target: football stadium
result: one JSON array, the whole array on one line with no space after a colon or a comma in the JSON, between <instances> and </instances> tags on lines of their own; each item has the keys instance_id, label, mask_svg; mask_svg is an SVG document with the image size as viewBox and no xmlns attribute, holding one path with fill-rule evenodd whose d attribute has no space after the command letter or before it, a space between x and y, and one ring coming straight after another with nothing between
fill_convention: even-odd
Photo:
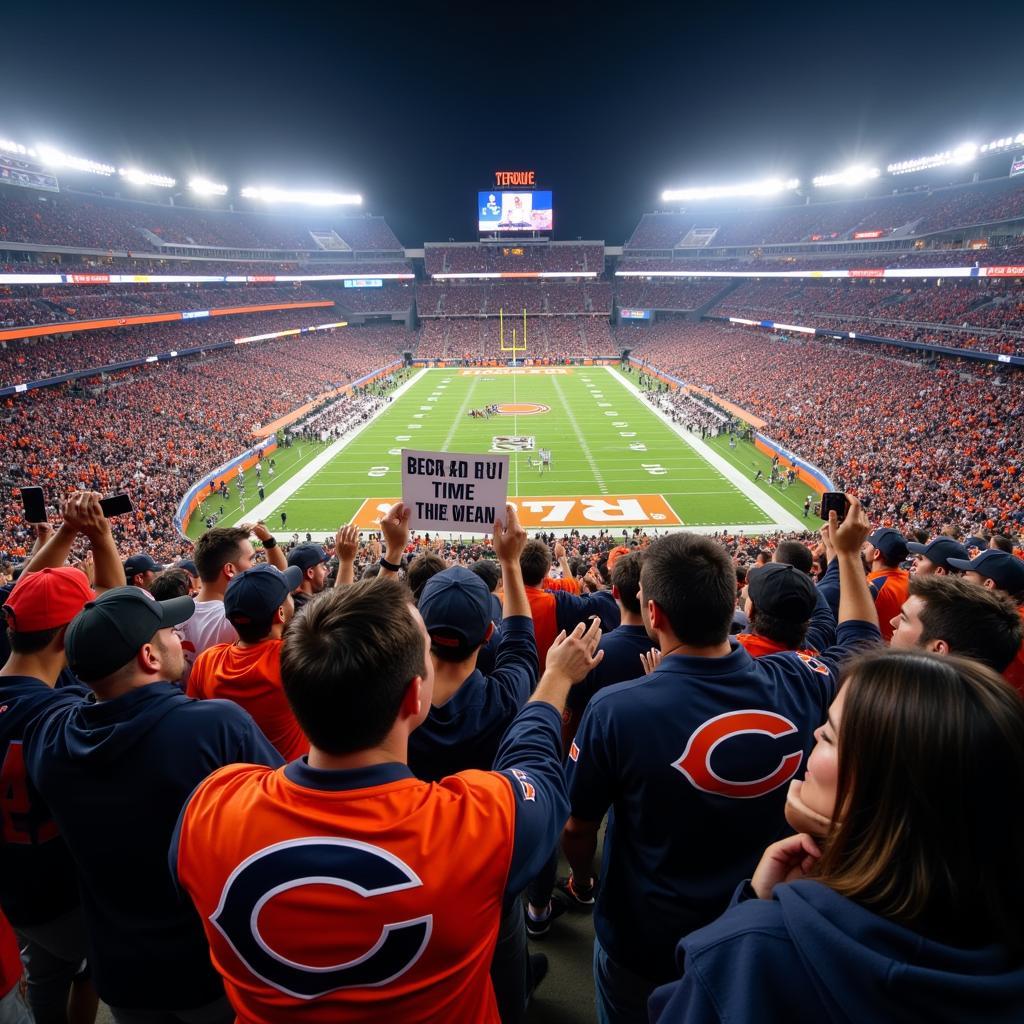
<instances>
[{"instance_id":1,"label":"football stadium","mask_svg":"<svg viewBox=\"0 0 1024 1024\"><path fill-rule=\"evenodd\" d=\"M748 26L711 11L666 29L651 12L548 11L487 24L452 13L342 11L302 4L267 21L211 10L165 23L71 9L43 74L28 13L11 11L8 79L34 88L0 97L0 606L0 1024L300 1024L310 1022L549 1024L1024 1021L1024 830L1006 809L1024 798L1024 121L1012 62L944 68L942 83L895 59L860 77L866 53L945 53L944 29L896 10L889 25L817 10L751 14ZM963 54L1020 36L1020 12L961 14ZM722 61L742 34L751 65L739 81ZM768 61L776 38L809 60Z\"/></svg>"}]
</instances>

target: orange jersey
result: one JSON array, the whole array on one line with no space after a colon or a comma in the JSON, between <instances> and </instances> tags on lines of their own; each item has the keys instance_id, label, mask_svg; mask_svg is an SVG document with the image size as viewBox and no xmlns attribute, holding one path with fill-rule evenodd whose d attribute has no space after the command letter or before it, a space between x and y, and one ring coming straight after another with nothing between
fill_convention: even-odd
<instances>
[{"instance_id":1,"label":"orange jersey","mask_svg":"<svg viewBox=\"0 0 1024 1024\"><path fill-rule=\"evenodd\" d=\"M1022 643L1014 659L1004 671L1003 675L1012 686L1024 697L1024 643ZM1024 619L1024 605L1019 610L1022 619Z\"/></svg>"},{"instance_id":2,"label":"orange jersey","mask_svg":"<svg viewBox=\"0 0 1024 1024\"><path fill-rule=\"evenodd\" d=\"M269 639L250 647L241 647L236 644L218 644L202 652L196 659L188 679L187 695L199 699L224 699L232 701L248 711L266 737L286 760L293 760L309 753L309 743L297 722L286 699L280 675L280 653L283 640Z\"/></svg>"},{"instance_id":3,"label":"orange jersey","mask_svg":"<svg viewBox=\"0 0 1024 1024\"><path fill-rule=\"evenodd\" d=\"M552 706L536 701L523 709L509 728L495 762L502 771L464 771L433 784L417 780L405 764L391 763L339 771L316 770L303 758L276 770L238 763L215 772L199 786L182 812L170 860L180 885L188 892L206 931L213 960L240 1024L341 1024L376 1021L410 1024L500 1024L489 972L505 898L517 895L544 864L568 814L559 738L559 715Z\"/></svg>"},{"instance_id":4,"label":"orange jersey","mask_svg":"<svg viewBox=\"0 0 1024 1024\"><path fill-rule=\"evenodd\" d=\"M898 615L909 594L909 572L898 568L887 568L869 574L867 578L874 600L883 642L888 645L894 631L890 621Z\"/></svg>"},{"instance_id":5,"label":"orange jersey","mask_svg":"<svg viewBox=\"0 0 1024 1024\"><path fill-rule=\"evenodd\" d=\"M792 649L778 642L757 634L744 633L736 636L736 640L744 647L751 656L755 658L787 651ZM818 652L811 649L801 649L798 653L812 657L816 656Z\"/></svg>"}]
</instances>

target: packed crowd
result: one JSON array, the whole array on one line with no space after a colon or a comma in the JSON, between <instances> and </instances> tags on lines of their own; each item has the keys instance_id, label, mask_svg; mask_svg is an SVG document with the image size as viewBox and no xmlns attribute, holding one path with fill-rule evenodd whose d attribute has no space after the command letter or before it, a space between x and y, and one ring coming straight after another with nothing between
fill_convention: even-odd
<instances>
[{"instance_id":1,"label":"packed crowd","mask_svg":"<svg viewBox=\"0 0 1024 1024\"><path fill-rule=\"evenodd\" d=\"M604 269L604 243L576 243L536 244L507 241L496 245L468 244L448 245L427 243L424 250L426 273L431 276L440 273L546 272L595 272L600 275ZM513 253L513 249L522 251Z\"/></svg>"},{"instance_id":2,"label":"packed crowd","mask_svg":"<svg viewBox=\"0 0 1024 1024\"><path fill-rule=\"evenodd\" d=\"M528 538L509 505L486 540L464 546L410 533L408 507L393 505L370 538L343 524L328 547L295 538L288 551L263 524L209 529L175 567L158 564L141 537L126 560L93 492L69 496L55 524L36 527L33 551L3 593L7 656L0 673L0 745L24 817L10 816L0 847L0 906L18 937L5 929L4 1012L21 1006L21 974L36 1022L90 1024L102 998L118 1023L375 1019L521 1024L549 966L540 945L566 914L593 915L593 996L599 1021L620 1024L828 1020L838 1003L849 1020L1018 1021L1024 1011L1020 874L1024 829L1006 809L1024 799L1024 561L1004 549L1006 540L930 532L913 541L881 525L855 495L816 533L751 546L743 538L632 534ZM611 813L599 867L596 844Z\"/></svg>"},{"instance_id":3,"label":"packed crowd","mask_svg":"<svg viewBox=\"0 0 1024 1024\"><path fill-rule=\"evenodd\" d=\"M420 283L416 285L417 310L421 316L496 315L501 308L508 314L513 311L521 314L524 308L530 314L611 313L612 285L605 281L591 281L576 283L546 281L540 282L504 282L489 284L469 284L460 282Z\"/></svg>"},{"instance_id":4,"label":"packed crowd","mask_svg":"<svg viewBox=\"0 0 1024 1024\"><path fill-rule=\"evenodd\" d=\"M982 523L990 527L1024 523L1024 460L1024 388L1017 372L1008 369L1005 381L981 368L943 364L933 367L887 358L872 350L859 351L839 343L796 338L785 341L765 333L710 324L665 320L629 334L635 357L737 404L768 422L763 432L817 466L841 486L869 497L872 514L887 525L938 530L950 522L965 530Z\"/></svg>"},{"instance_id":5,"label":"packed crowd","mask_svg":"<svg viewBox=\"0 0 1024 1024\"><path fill-rule=\"evenodd\" d=\"M160 242L201 246L277 250L320 250L310 231L334 232L353 251L401 251L403 247L382 217L345 217L330 213L297 215L287 215L195 209L66 193L43 195L27 189L0 188L0 249L5 241L136 252L159 249Z\"/></svg>"},{"instance_id":6,"label":"packed crowd","mask_svg":"<svg viewBox=\"0 0 1024 1024\"><path fill-rule=\"evenodd\" d=\"M615 299L619 307L670 310L692 310L703 306L717 295L731 286L733 282L720 279L701 280L697 279L672 282L631 278L616 278Z\"/></svg>"}]
</instances>

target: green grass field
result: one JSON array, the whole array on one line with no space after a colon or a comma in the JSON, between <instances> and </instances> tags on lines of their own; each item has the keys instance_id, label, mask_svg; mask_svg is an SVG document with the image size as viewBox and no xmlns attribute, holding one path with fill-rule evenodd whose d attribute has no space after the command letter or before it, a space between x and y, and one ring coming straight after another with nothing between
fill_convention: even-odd
<instances>
[{"instance_id":1,"label":"green grass field","mask_svg":"<svg viewBox=\"0 0 1024 1024\"><path fill-rule=\"evenodd\" d=\"M628 377L602 367L573 367L514 372L483 368L424 371L383 413L338 451L312 445L280 451L276 476L264 502L242 514L233 492L223 519L229 523L259 516L278 532L327 534L354 517L367 529L379 518L380 508L401 495L400 450L478 452L532 445L532 450L510 451L510 498L516 499L523 522L533 529L611 529L631 526L770 529L785 518L771 498L796 515L805 493L798 487L791 496L749 485L753 465L768 462L748 444L734 452L713 442L710 449L723 459L719 469L684 440L627 387ZM469 410L490 405L507 406L507 413L481 419L469 417ZM552 450L551 469L542 472L528 464L541 448ZM287 527L281 532L280 511L287 511ZM201 516L196 516L192 529L202 530Z\"/></svg>"}]
</instances>

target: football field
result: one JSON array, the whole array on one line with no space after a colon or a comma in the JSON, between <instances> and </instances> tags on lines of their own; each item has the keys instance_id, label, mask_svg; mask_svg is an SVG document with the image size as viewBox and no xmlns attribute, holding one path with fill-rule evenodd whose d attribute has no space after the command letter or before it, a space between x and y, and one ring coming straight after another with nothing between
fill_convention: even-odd
<instances>
[{"instance_id":1,"label":"football field","mask_svg":"<svg viewBox=\"0 0 1024 1024\"><path fill-rule=\"evenodd\" d=\"M401 494L401 453L403 449L474 453L497 451L510 453L510 494L525 525L532 529L570 530L696 528L710 532L725 527L755 532L799 528L791 513L707 445L663 419L640 396L629 378L610 367L439 368L421 371L402 387L385 410L350 439L342 439L314 457L243 518L261 518L278 533L332 534L341 523L354 520L365 529L373 529L381 514ZM479 419L469 413L496 405L498 413ZM550 450L550 466L539 466L541 450ZM281 530L280 512L287 512L287 529Z\"/></svg>"}]
</instances>

